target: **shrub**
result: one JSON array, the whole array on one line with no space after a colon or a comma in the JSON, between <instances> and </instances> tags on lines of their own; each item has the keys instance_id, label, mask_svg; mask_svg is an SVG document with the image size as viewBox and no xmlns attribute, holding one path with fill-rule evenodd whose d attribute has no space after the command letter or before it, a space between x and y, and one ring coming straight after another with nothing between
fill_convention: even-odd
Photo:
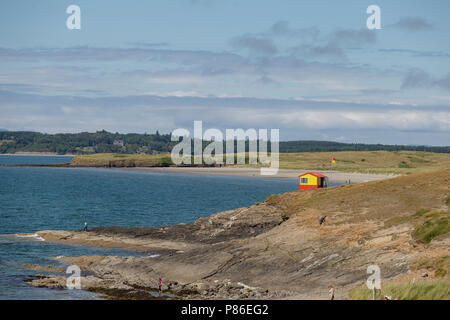
<instances>
[{"instance_id":1,"label":"shrub","mask_svg":"<svg viewBox=\"0 0 450 320\"><path fill-rule=\"evenodd\" d=\"M447 273L447 271L441 268L440 268L436 270L435 273L435 277L440 278L446 277L445 276Z\"/></svg>"},{"instance_id":2,"label":"shrub","mask_svg":"<svg viewBox=\"0 0 450 320\"><path fill-rule=\"evenodd\" d=\"M276 195L275 195L272 194L268 196L265 200L266 203L269 204L273 204L275 203Z\"/></svg>"},{"instance_id":3,"label":"shrub","mask_svg":"<svg viewBox=\"0 0 450 320\"><path fill-rule=\"evenodd\" d=\"M406 162L405 161L401 161L398 166L398 168L414 168Z\"/></svg>"},{"instance_id":4,"label":"shrub","mask_svg":"<svg viewBox=\"0 0 450 320\"><path fill-rule=\"evenodd\" d=\"M160 163L163 165L172 165L173 163L171 157L163 157L162 159L161 157Z\"/></svg>"}]
</instances>

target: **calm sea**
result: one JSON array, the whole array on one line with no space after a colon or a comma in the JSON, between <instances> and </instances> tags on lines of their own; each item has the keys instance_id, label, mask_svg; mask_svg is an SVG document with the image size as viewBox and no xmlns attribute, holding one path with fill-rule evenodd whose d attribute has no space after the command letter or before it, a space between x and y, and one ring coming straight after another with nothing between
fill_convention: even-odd
<instances>
[{"instance_id":1,"label":"calm sea","mask_svg":"<svg viewBox=\"0 0 450 320\"><path fill-rule=\"evenodd\" d=\"M53 290L31 287L23 281L31 275L46 273L27 270L20 264L27 263L58 266L64 266L54 257L61 256L100 255L141 255L137 253L111 248L87 248L79 246L50 244L36 237L20 237L16 233L33 233L38 230L53 229L81 229L86 219L89 227L102 226L159 226L193 222L198 218L222 211L250 205L262 201L271 194L276 194L295 190L297 185L295 180L286 180L214 176L135 172L120 170L96 169L27 167L0 167L0 299L97 299L98 295L78 290ZM61 163L70 161L72 157L32 156L12 156L0 155L0 164L12 164Z\"/></svg>"}]
</instances>

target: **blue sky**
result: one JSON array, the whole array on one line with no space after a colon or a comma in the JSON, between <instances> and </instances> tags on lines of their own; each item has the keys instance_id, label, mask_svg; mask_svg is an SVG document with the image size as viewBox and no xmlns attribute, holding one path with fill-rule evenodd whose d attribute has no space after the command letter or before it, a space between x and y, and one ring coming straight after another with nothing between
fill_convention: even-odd
<instances>
[{"instance_id":1,"label":"blue sky","mask_svg":"<svg viewBox=\"0 0 450 320\"><path fill-rule=\"evenodd\" d=\"M279 128L282 140L309 139L372 143L450 145L450 18L450 1L324 1L229 1L221 0L130 1L54 0L32 1L15 0L0 2L0 127L12 130L32 130L51 133L105 130L116 132L168 132L180 127L193 127L193 120L203 120L205 127L224 128ZM366 26L366 8L373 3L381 7L381 30L368 30ZM67 8L71 3L81 7L81 30L66 29Z\"/></svg>"}]
</instances>

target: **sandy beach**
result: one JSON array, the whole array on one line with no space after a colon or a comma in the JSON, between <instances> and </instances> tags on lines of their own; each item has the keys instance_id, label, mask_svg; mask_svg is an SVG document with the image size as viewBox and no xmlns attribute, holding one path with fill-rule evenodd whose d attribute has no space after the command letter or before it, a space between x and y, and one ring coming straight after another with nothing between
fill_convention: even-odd
<instances>
[{"instance_id":1,"label":"sandy beach","mask_svg":"<svg viewBox=\"0 0 450 320\"><path fill-rule=\"evenodd\" d=\"M211 175L232 176L246 177L265 178L288 179L297 180L299 175L311 171L305 170L292 170L280 169L276 175L268 175L264 176L260 174L260 168L254 168L215 167L138 167L134 168L120 168L120 170L135 171L170 173L195 174ZM373 174L351 173L335 171L314 171L328 176L331 183L362 183L371 181L382 180L396 177L396 175L383 174Z\"/></svg>"}]
</instances>

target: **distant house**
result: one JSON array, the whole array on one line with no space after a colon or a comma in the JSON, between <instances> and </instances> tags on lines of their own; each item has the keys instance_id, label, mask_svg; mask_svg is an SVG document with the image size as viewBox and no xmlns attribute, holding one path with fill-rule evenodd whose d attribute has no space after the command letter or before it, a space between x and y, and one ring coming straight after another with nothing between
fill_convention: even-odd
<instances>
[{"instance_id":1,"label":"distant house","mask_svg":"<svg viewBox=\"0 0 450 320\"><path fill-rule=\"evenodd\" d=\"M113 145L123 147L124 145L124 141L122 140L114 140Z\"/></svg>"},{"instance_id":2,"label":"distant house","mask_svg":"<svg viewBox=\"0 0 450 320\"><path fill-rule=\"evenodd\" d=\"M311 172L300 175L299 176L299 190L315 189L320 188L324 188L328 186L328 177L322 174L314 172Z\"/></svg>"}]
</instances>

